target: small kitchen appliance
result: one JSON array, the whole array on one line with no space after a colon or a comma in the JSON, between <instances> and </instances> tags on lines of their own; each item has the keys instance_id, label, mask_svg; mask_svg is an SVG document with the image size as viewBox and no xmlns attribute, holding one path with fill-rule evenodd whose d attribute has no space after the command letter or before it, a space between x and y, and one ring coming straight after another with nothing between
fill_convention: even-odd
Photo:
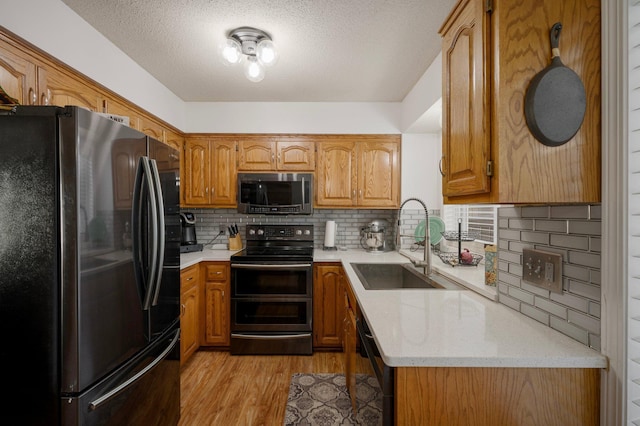
<instances>
[{"instance_id":1,"label":"small kitchen appliance","mask_svg":"<svg viewBox=\"0 0 640 426\"><path fill-rule=\"evenodd\" d=\"M389 224L385 219L379 219L371 222L361 229L361 238L360 242L362 247L369 252L383 252L391 250L387 246L385 239L385 235Z\"/></svg>"},{"instance_id":2,"label":"small kitchen appliance","mask_svg":"<svg viewBox=\"0 0 640 426\"><path fill-rule=\"evenodd\" d=\"M180 215L181 227L182 225L181 234L181 241L180 252L185 253L198 251L202 251L203 245L197 243L196 232L196 219L194 214L190 212L181 212Z\"/></svg>"}]
</instances>

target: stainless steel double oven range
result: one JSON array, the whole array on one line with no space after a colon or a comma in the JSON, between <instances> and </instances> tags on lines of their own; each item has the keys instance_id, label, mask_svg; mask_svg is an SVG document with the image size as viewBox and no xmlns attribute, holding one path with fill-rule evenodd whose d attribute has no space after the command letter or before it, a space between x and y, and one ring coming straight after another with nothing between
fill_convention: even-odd
<instances>
[{"instance_id":1,"label":"stainless steel double oven range","mask_svg":"<svg viewBox=\"0 0 640 426\"><path fill-rule=\"evenodd\" d=\"M313 225L262 225L248 224L246 228L246 248L240 252L231 256L231 342L230 351L232 355L253 354L312 354L313 256Z\"/></svg>"}]
</instances>

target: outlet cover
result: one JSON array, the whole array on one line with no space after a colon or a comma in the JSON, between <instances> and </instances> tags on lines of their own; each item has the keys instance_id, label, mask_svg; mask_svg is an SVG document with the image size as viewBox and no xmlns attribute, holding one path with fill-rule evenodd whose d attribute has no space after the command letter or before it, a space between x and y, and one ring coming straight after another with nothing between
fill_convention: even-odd
<instances>
[{"instance_id":1,"label":"outlet cover","mask_svg":"<svg viewBox=\"0 0 640 426\"><path fill-rule=\"evenodd\" d=\"M522 279L528 283L547 290L557 293L562 293L562 255L555 253L547 252L539 250L523 249Z\"/></svg>"}]
</instances>

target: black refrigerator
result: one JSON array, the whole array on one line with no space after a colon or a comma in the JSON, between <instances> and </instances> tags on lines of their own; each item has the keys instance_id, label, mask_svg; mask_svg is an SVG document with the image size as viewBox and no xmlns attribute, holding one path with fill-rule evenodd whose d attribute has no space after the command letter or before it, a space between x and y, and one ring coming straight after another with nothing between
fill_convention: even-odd
<instances>
[{"instance_id":1,"label":"black refrigerator","mask_svg":"<svg viewBox=\"0 0 640 426\"><path fill-rule=\"evenodd\" d=\"M4 395L0 400L0 424L42 425L176 425L180 409L179 366L179 256L180 236L179 203L179 152L127 126L79 107L22 106L0 113L0 321L3 339L0 349Z\"/></svg>"}]
</instances>

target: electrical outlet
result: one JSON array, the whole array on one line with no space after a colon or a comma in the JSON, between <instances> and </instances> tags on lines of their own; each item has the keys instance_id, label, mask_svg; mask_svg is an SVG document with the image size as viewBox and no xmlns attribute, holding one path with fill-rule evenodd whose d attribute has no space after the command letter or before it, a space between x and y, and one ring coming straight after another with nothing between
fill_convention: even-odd
<instances>
[{"instance_id":1,"label":"electrical outlet","mask_svg":"<svg viewBox=\"0 0 640 426\"><path fill-rule=\"evenodd\" d=\"M539 250L523 249L522 279L527 282L538 287L546 289L556 293L562 293L562 256L558 254Z\"/></svg>"},{"instance_id":2,"label":"electrical outlet","mask_svg":"<svg viewBox=\"0 0 640 426\"><path fill-rule=\"evenodd\" d=\"M226 226L222 224L219 224L219 233L220 235L225 234L226 230Z\"/></svg>"}]
</instances>

